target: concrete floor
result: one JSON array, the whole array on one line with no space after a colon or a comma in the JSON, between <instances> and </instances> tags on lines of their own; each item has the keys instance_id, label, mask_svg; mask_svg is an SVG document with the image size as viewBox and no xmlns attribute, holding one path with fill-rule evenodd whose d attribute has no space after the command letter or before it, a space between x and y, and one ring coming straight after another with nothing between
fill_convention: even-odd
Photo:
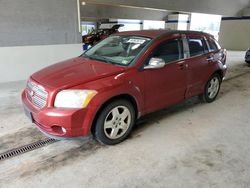
<instances>
[{"instance_id":1,"label":"concrete floor","mask_svg":"<svg viewBox=\"0 0 250 188\"><path fill-rule=\"evenodd\" d=\"M244 52L229 52L228 61L229 68L227 78L224 82L217 100L211 104L202 104L195 98L171 108L152 114L140 121L129 138L124 142L115 146L102 146L93 140L87 141L61 141L11 159L0 162L0 187L125 187L178 187L182 188L207 187L222 187L229 188L250 187L250 96L250 68L243 62ZM21 88L25 85L24 81L18 83L0 84L0 152L38 140L45 138L24 116L19 98Z\"/></svg>"}]
</instances>

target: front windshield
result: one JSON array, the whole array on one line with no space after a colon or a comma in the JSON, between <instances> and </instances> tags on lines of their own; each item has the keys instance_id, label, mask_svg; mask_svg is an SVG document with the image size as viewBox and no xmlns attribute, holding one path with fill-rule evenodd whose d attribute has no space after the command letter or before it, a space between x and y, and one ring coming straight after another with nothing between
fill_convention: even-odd
<instances>
[{"instance_id":1,"label":"front windshield","mask_svg":"<svg viewBox=\"0 0 250 188\"><path fill-rule=\"evenodd\" d=\"M113 64L118 64L126 66L128 66L142 50L150 41L151 40L150 38L135 36L110 36L91 48L83 54L83 56Z\"/></svg>"}]
</instances>

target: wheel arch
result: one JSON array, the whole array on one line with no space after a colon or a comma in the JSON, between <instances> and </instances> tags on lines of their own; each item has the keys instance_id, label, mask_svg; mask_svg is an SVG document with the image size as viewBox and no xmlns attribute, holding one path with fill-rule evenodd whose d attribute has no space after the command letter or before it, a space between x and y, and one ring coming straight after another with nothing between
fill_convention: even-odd
<instances>
[{"instance_id":1,"label":"wheel arch","mask_svg":"<svg viewBox=\"0 0 250 188\"><path fill-rule=\"evenodd\" d=\"M222 82L223 78L223 71L219 69L215 71L211 76L215 74L218 74L220 77Z\"/></svg>"},{"instance_id":2,"label":"wheel arch","mask_svg":"<svg viewBox=\"0 0 250 188\"><path fill-rule=\"evenodd\" d=\"M139 113L138 106L137 102L135 98L129 94L119 94L121 95L114 96L110 98L102 104L96 113L91 126L91 129L90 129L93 134L95 130L95 125L98 117L101 112L107 105L116 100L121 99L129 101L133 106L135 111L135 116L137 120Z\"/></svg>"}]
</instances>

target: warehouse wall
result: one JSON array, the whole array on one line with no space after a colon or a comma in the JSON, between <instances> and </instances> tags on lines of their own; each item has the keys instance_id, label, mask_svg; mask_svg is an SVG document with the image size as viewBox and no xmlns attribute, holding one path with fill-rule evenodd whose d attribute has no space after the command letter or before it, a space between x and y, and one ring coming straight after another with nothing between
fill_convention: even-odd
<instances>
[{"instance_id":1,"label":"warehouse wall","mask_svg":"<svg viewBox=\"0 0 250 188\"><path fill-rule=\"evenodd\" d=\"M81 44L68 44L66 45L53 45L31 46L5 47L0 47L0 82L9 82L14 81L25 80L33 73L40 69L63 60L78 56L83 52Z\"/></svg>"},{"instance_id":2,"label":"warehouse wall","mask_svg":"<svg viewBox=\"0 0 250 188\"><path fill-rule=\"evenodd\" d=\"M77 0L20 0L16 1L6 0L0 0L0 82L6 82L24 80L28 78L30 74L44 67L63 60L80 55L82 53L81 36L79 32L78 25Z\"/></svg>"},{"instance_id":3,"label":"warehouse wall","mask_svg":"<svg viewBox=\"0 0 250 188\"><path fill-rule=\"evenodd\" d=\"M80 42L80 35L78 30L77 7L77 0L18 0L14 1L10 0L0 0L0 47L5 46L13 46L34 45L57 44L69 44L76 43Z\"/></svg>"},{"instance_id":4,"label":"warehouse wall","mask_svg":"<svg viewBox=\"0 0 250 188\"><path fill-rule=\"evenodd\" d=\"M222 46L229 50L245 50L250 47L250 17L238 17L240 18L235 17L232 17L228 18L223 18L222 20L221 27L219 35L219 41Z\"/></svg>"}]
</instances>

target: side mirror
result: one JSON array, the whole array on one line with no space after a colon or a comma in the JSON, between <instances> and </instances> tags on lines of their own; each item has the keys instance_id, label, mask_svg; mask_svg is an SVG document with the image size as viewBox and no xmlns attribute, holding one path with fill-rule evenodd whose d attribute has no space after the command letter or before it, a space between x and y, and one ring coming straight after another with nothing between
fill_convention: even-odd
<instances>
[{"instance_id":1,"label":"side mirror","mask_svg":"<svg viewBox=\"0 0 250 188\"><path fill-rule=\"evenodd\" d=\"M161 58L156 58L154 57L149 60L149 64L148 65L143 68L145 69L159 69L164 67L165 65L165 61Z\"/></svg>"}]
</instances>

